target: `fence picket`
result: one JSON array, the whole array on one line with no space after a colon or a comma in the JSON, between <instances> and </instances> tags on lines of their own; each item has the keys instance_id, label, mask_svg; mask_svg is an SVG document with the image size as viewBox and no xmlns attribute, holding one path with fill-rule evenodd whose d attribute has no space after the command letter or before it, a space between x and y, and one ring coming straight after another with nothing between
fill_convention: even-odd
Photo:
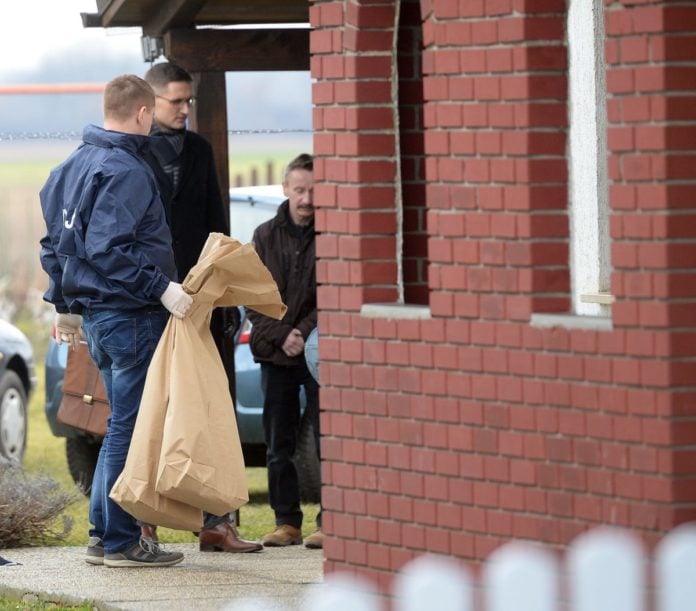
<instances>
[{"instance_id":1,"label":"fence picket","mask_svg":"<svg viewBox=\"0 0 696 611\"><path fill-rule=\"evenodd\" d=\"M484 569L484 588L486 603L485 611L556 611L556 606L558 591L558 576L555 560L550 554L532 545L508 543L492 553Z\"/></svg>"},{"instance_id":2,"label":"fence picket","mask_svg":"<svg viewBox=\"0 0 696 611\"><path fill-rule=\"evenodd\" d=\"M696 524L685 524L676 528L665 536L658 545L656 551L656 562L657 610L662 611L692 611L696 606Z\"/></svg>"},{"instance_id":3,"label":"fence picket","mask_svg":"<svg viewBox=\"0 0 696 611\"><path fill-rule=\"evenodd\" d=\"M462 566L450 559L430 555L417 558L408 563L395 579L393 591L395 598L394 608L398 611L421 611L429 609L435 611L473 611L473 594L469 572Z\"/></svg>"},{"instance_id":4,"label":"fence picket","mask_svg":"<svg viewBox=\"0 0 696 611\"><path fill-rule=\"evenodd\" d=\"M572 606L573 611L644 611L644 560L642 547L635 537L625 532L607 528L599 528L579 535L572 543L568 551L567 566Z\"/></svg>"},{"instance_id":5,"label":"fence picket","mask_svg":"<svg viewBox=\"0 0 696 611\"><path fill-rule=\"evenodd\" d=\"M553 554L540 546L527 543L510 542L494 551L483 566L480 590L465 565L445 556L424 555L413 560L395 577L391 594L393 611L474 611L474 593L482 595L482 611L645 611L647 598L646 577L649 568L654 572L655 611L694 611L696 603L696 522L679 526L666 535L656 548L653 564L645 553L640 540L629 531L602 527L580 534L567 548L563 576L568 582L568 600L561 602L559 595L560 570ZM340 573L326 575L324 583L309 587L298 610L306 611L381 611L387 602L368 581ZM277 603L271 607L270 600L238 600L225 608L229 611L265 611L278 608Z\"/></svg>"}]
</instances>

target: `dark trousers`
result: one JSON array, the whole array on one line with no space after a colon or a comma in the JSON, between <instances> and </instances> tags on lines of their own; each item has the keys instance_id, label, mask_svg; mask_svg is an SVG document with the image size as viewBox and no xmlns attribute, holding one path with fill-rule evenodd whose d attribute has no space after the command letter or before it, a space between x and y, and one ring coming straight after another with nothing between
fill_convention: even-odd
<instances>
[{"instance_id":1,"label":"dark trousers","mask_svg":"<svg viewBox=\"0 0 696 611\"><path fill-rule=\"evenodd\" d=\"M231 397L235 400L235 376L234 353L234 336L240 324L240 313L236 307L220 307L213 310L211 318L210 329L228 378ZM218 516L204 511L204 518L203 531L227 522L237 526L237 513L233 512Z\"/></svg>"},{"instance_id":2,"label":"dark trousers","mask_svg":"<svg viewBox=\"0 0 696 611\"><path fill-rule=\"evenodd\" d=\"M290 367L279 366L268 363L261 363L264 396L263 424L267 451L267 465L269 496L270 504L275 513L276 525L287 524L299 528L302 524L303 514L300 507L300 494L298 476L294 461L301 419L300 406L300 389L304 387L306 399L305 417L311 418L319 457L319 387L306 366ZM320 526L320 513L316 522Z\"/></svg>"}]
</instances>

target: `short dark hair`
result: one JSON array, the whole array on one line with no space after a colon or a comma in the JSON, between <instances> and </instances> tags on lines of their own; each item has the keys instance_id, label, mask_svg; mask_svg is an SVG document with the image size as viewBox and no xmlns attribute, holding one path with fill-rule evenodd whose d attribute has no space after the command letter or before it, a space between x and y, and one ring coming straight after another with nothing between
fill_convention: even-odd
<instances>
[{"instance_id":1,"label":"short dark hair","mask_svg":"<svg viewBox=\"0 0 696 611\"><path fill-rule=\"evenodd\" d=\"M284 181L286 181L290 173L295 170L305 170L313 173L313 159L312 155L306 153L302 153L292 160L287 166L284 175Z\"/></svg>"},{"instance_id":2,"label":"short dark hair","mask_svg":"<svg viewBox=\"0 0 696 611\"><path fill-rule=\"evenodd\" d=\"M125 74L112 79L105 87L103 102L104 117L121 121L127 120L143 106L151 108L155 105L155 95L152 87L144 80L132 74Z\"/></svg>"},{"instance_id":3,"label":"short dark hair","mask_svg":"<svg viewBox=\"0 0 696 611\"><path fill-rule=\"evenodd\" d=\"M170 62L164 62L153 65L147 72L144 77L147 82L156 90L164 89L172 82L186 82L191 83L193 79L191 75L184 69L178 65Z\"/></svg>"}]
</instances>

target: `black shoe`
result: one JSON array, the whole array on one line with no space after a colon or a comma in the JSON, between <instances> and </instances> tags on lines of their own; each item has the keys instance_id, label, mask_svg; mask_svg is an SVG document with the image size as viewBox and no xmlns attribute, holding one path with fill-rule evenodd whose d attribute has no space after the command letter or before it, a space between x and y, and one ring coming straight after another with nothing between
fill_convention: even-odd
<instances>
[{"instance_id":1,"label":"black shoe","mask_svg":"<svg viewBox=\"0 0 696 611\"><path fill-rule=\"evenodd\" d=\"M85 561L90 564L97 565L104 565L104 549L102 540L98 537L90 536L85 555Z\"/></svg>"},{"instance_id":2,"label":"black shoe","mask_svg":"<svg viewBox=\"0 0 696 611\"><path fill-rule=\"evenodd\" d=\"M139 541L122 553L105 554L103 562L106 567L165 567L175 565L182 561L184 557L181 552L167 552L161 549L158 543L151 540L141 537Z\"/></svg>"}]
</instances>

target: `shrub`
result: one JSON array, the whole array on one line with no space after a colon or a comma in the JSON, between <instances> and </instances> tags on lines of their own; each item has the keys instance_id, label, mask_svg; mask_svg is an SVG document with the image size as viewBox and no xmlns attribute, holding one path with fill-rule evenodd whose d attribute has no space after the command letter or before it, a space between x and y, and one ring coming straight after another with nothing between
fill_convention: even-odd
<instances>
[{"instance_id":1,"label":"shrub","mask_svg":"<svg viewBox=\"0 0 696 611\"><path fill-rule=\"evenodd\" d=\"M60 484L47 475L41 474L29 477L21 466L0 457L0 548L22 547L53 544L64 539L72 528L72 518L64 514L65 509L81 498L77 491L66 492L60 488Z\"/></svg>"}]
</instances>

